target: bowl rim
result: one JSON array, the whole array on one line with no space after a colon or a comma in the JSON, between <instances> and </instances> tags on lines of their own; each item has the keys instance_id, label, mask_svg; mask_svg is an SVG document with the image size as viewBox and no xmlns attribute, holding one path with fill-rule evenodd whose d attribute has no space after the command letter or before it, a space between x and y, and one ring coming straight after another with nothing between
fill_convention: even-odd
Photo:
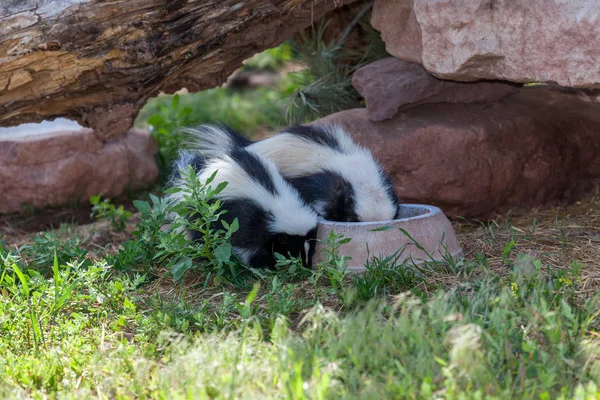
<instances>
[{"instance_id":1,"label":"bowl rim","mask_svg":"<svg viewBox=\"0 0 600 400\"><path fill-rule=\"evenodd\" d=\"M431 205L421 204L407 204L400 204L400 207L416 208L421 209L425 209L429 212L414 216L405 218L400 218L391 220L379 221L357 222L339 222L326 220L319 216L317 219L319 226L380 226L400 222L431 218L441 213L441 210L437 207Z\"/></svg>"}]
</instances>

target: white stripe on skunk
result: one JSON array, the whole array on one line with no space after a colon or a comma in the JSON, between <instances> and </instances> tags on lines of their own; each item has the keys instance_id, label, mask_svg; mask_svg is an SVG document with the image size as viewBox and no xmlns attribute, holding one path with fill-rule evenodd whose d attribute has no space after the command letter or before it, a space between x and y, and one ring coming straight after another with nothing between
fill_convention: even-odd
<instances>
[{"instance_id":1,"label":"white stripe on skunk","mask_svg":"<svg viewBox=\"0 0 600 400\"><path fill-rule=\"evenodd\" d=\"M364 222L390 220L398 217L399 202L392 185L382 167L369 150L354 143L347 133L338 125L304 126L294 127L288 132L283 132L258 142L252 142L227 128L208 125L204 125L198 128L187 129L185 132L189 137L188 146L200 152L208 158L214 157L227 152L235 146L242 146L272 160L285 178L294 182L294 179L306 177L323 172L332 172L339 175L350 184L353 193L354 211L358 220ZM322 215L323 203L321 199L310 204Z\"/></svg>"}]
</instances>

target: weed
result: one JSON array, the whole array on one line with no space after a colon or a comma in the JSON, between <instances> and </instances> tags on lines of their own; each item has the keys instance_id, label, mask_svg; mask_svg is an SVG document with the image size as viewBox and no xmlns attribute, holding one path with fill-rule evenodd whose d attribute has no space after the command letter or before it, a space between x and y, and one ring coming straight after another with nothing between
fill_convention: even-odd
<instances>
[{"instance_id":1,"label":"weed","mask_svg":"<svg viewBox=\"0 0 600 400\"><path fill-rule=\"evenodd\" d=\"M293 60L294 55L292 46L289 42L285 42L277 47L265 50L244 61L244 65L241 70L251 70L255 69L260 70L277 70L287 63Z\"/></svg>"},{"instance_id":2,"label":"weed","mask_svg":"<svg viewBox=\"0 0 600 400\"><path fill-rule=\"evenodd\" d=\"M505 265L511 265L511 261L509 258L509 256L512 251L515 247L516 243L514 239L509 239L511 240L507 241L504 247L503 252L503 261Z\"/></svg>"},{"instance_id":3,"label":"weed","mask_svg":"<svg viewBox=\"0 0 600 400\"><path fill-rule=\"evenodd\" d=\"M567 247L567 235L566 230L564 224L557 219L556 218L555 224L556 228L558 231L558 235L561 243L561 247L563 256L565 252Z\"/></svg>"},{"instance_id":4,"label":"weed","mask_svg":"<svg viewBox=\"0 0 600 400\"><path fill-rule=\"evenodd\" d=\"M19 248L19 252L28 262L28 267L36 270L43 275L47 274L51 272L55 256L60 265L66 265L67 263L76 261L84 266L88 266L90 262L86 257L88 253L86 249L82 247L82 241L79 236L71 235L64 239L59 238L56 231L41 232L33 238L30 244L24 245Z\"/></svg>"},{"instance_id":5,"label":"weed","mask_svg":"<svg viewBox=\"0 0 600 400\"><path fill-rule=\"evenodd\" d=\"M537 218L534 217L532 223L532 225L529 232L528 238L531 242L534 238L534 236L536 229L538 221Z\"/></svg>"},{"instance_id":6,"label":"weed","mask_svg":"<svg viewBox=\"0 0 600 400\"><path fill-rule=\"evenodd\" d=\"M163 226L168 222L168 214L170 211L170 206L163 200L152 194L149 195L151 204L145 201L134 200L134 205L140 213L140 220L135 231L132 232L133 237L125 242L117 254L107 256L108 263L118 270L126 273L137 272L149 273L157 262L155 259L156 249L159 244Z\"/></svg>"},{"instance_id":7,"label":"weed","mask_svg":"<svg viewBox=\"0 0 600 400\"><path fill-rule=\"evenodd\" d=\"M393 294L410 290L423 283L423 276L417 269L413 268L408 260L398 265L398 260L403 253L404 249L400 249L394 253L388 256L375 256L369 257L365 266L366 270L363 274L354 276L352 282L357 294L357 300L364 302L376 297L386 297Z\"/></svg>"},{"instance_id":8,"label":"weed","mask_svg":"<svg viewBox=\"0 0 600 400\"><path fill-rule=\"evenodd\" d=\"M197 122L197 118L193 114L193 109L188 106L184 106L180 105L180 95L175 95L170 99L170 103L166 103L163 99L157 100L151 105L152 111L152 115L148 117L147 124L151 126L151 133L158 146L158 161L161 171L163 171L163 181L170 172L169 167L175 159L181 145L182 138L179 132L179 128L193 124ZM142 111L141 115L144 115Z\"/></svg>"},{"instance_id":9,"label":"weed","mask_svg":"<svg viewBox=\"0 0 600 400\"><path fill-rule=\"evenodd\" d=\"M123 231L126 227L127 223L133 215L133 213L127 210L125 210L123 205L116 207L112 204L111 204L109 199L102 200L100 195L90 197L90 203L93 207L92 208L91 218L95 218L99 221L109 221L112 228L118 231Z\"/></svg>"},{"instance_id":10,"label":"weed","mask_svg":"<svg viewBox=\"0 0 600 400\"><path fill-rule=\"evenodd\" d=\"M340 251L340 247L345 244L350 242L352 238L344 238L342 234L336 234L332 229L325 240L326 247L323 249L327 261L318 263L317 268L314 274L310 279L315 289L315 293L319 293L320 289L332 294L336 294L342 301L347 296L344 288L344 284L347 274L346 266L348 261L352 258L343 255ZM330 288L326 289L319 286L319 281L325 276L328 280Z\"/></svg>"},{"instance_id":11,"label":"weed","mask_svg":"<svg viewBox=\"0 0 600 400\"><path fill-rule=\"evenodd\" d=\"M167 193L181 193L182 199L169 210L177 215L168 232L161 236L156 257L159 262L167 261L166 266L170 269L174 279L179 281L185 272L191 269L195 260L203 260L200 265L214 275L213 281L218 285L226 273L234 279L239 273L239 264L234 258L230 241L231 236L239 229L237 218L229 225L226 221L218 219L227 210L221 210L221 201L215 198L226 186L228 182L222 182L213 189L211 185L218 171L204 182L199 182L193 168L189 167L187 171L182 171L182 185L168 190ZM194 231L201 235L197 242L189 243L185 236L187 231Z\"/></svg>"}]
</instances>

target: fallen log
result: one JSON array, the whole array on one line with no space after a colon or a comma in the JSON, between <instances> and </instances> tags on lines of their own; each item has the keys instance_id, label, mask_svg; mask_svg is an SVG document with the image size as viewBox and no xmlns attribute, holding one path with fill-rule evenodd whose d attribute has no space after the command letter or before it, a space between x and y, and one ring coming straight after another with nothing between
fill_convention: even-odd
<instances>
[{"instance_id":1,"label":"fallen log","mask_svg":"<svg viewBox=\"0 0 600 400\"><path fill-rule=\"evenodd\" d=\"M327 12L356 0L113 0L9 0L0 5L0 127L61 117L73 119L90 128L102 140L123 134L129 130L139 110L149 98L161 92L171 93L184 87L191 91L199 91L219 85L247 58L260 51L277 45L320 18Z\"/></svg>"}]
</instances>

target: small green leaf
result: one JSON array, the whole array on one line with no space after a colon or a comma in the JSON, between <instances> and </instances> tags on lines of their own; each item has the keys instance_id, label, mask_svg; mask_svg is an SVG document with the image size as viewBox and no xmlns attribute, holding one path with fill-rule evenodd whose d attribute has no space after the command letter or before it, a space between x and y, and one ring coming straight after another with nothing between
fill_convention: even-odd
<instances>
[{"instance_id":1,"label":"small green leaf","mask_svg":"<svg viewBox=\"0 0 600 400\"><path fill-rule=\"evenodd\" d=\"M57 257L56 249L55 247L54 251L53 268L52 266L55 284L56 285L58 285L60 282L61 278L59 272L58 260Z\"/></svg>"},{"instance_id":2,"label":"small green leaf","mask_svg":"<svg viewBox=\"0 0 600 400\"><path fill-rule=\"evenodd\" d=\"M69 298L70 298L75 288L76 284L76 282L70 285L66 288L58 299L57 299L54 310L55 312L61 309Z\"/></svg>"},{"instance_id":3,"label":"small green leaf","mask_svg":"<svg viewBox=\"0 0 600 400\"><path fill-rule=\"evenodd\" d=\"M219 183L214 191L214 194L218 194L222 192L222 191L228 184L228 182L224 182L226 181Z\"/></svg>"},{"instance_id":4,"label":"small green leaf","mask_svg":"<svg viewBox=\"0 0 600 400\"><path fill-rule=\"evenodd\" d=\"M409 234L405 229L401 228L399 228L400 231L411 240L416 247L420 250L426 252L426 249Z\"/></svg>"},{"instance_id":5,"label":"small green leaf","mask_svg":"<svg viewBox=\"0 0 600 400\"><path fill-rule=\"evenodd\" d=\"M167 189L163 191L163 194L171 194L178 193L183 191L184 190L180 187L175 186ZM155 202L154 204L156 204Z\"/></svg>"},{"instance_id":6,"label":"small green leaf","mask_svg":"<svg viewBox=\"0 0 600 400\"><path fill-rule=\"evenodd\" d=\"M147 123L152 126L157 127L164 124L164 119L160 114L156 114L147 119Z\"/></svg>"},{"instance_id":7,"label":"small green leaf","mask_svg":"<svg viewBox=\"0 0 600 400\"><path fill-rule=\"evenodd\" d=\"M142 214L146 214L150 213L151 209L151 208L148 202L145 201L135 200L134 199L133 204Z\"/></svg>"},{"instance_id":8,"label":"small green leaf","mask_svg":"<svg viewBox=\"0 0 600 400\"><path fill-rule=\"evenodd\" d=\"M172 99L171 106L174 109L178 108L180 100L180 99L179 95L174 95Z\"/></svg>"},{"instance_id":9,"label":"small green leaf","mask_svg":"<svg viewBox=\"0 0 600 400\"><path fill-rule=\"evenodd\" d=\"M205 185L209 185L215 178L217 173L218 173L218 170L217 170L205 181Z\"/></svg>"},{"instance_id":10,"label":"small green leaf","mask_svg":"<svg viewBox=\"0 0 600 400\"><path fill-rule=\"evenodd\" d=\"M444 360L436 356L435 356L433 357L436 362L441 365L445 367L449 364Z\"/></svg>"},{"instance_id":11,"label":"small green leaf","mask_svg":"<svg viewBox=\"0 0 600 400\"><path fill-rule=\"evenodd\" d=\"M259 283L255 283L253 286L253 288L246 298L244 303L246 307L249 307L255 299L257 297L260 287Z\"/></svg>"},{"instance_id":12,"label":"small green leaf","mask_svg":"<svg viewBox=\"0 0 600 400\"><path fill-rule=\"evenodd\" d=\"M19 279L20 280L23 287L23 291L24 291L26 297L29 297L30 292L29 287L27 280L24 275L20 269L17 265L18 264L13 264L12 266Z\"/></svg>"},{"instance_id":13,"label":"small green leaf","mask_svg":"<svg viewBox=\"0 0 600 400\"><path fill-rule=\"evenodd\" d=\"M239 227L239 223L237 218L235 218L228 229L228 233L231 234L232 234L238 231Z\"/></svg>"},{"instance_id":14,"label":"small green leaf","mask_svg":"<svg viewBox=\"0 0 600 400\"><path fill-rule=\"evenodd\" d=\"M99 195L94 195L96 196L91 196L89 200L91 205L98 205L100 202L101 196Z\"/></svg>"},{"instance_id":15,"label":"small green leaf","mask_svg":"<svg viewBox=\"0 0 600 400\"><path fill-rule=\"evenodd\" d=\"M228 243L218 246L214 251L214 255L216 259L223 263L226 263L230 261L231 257L232 246Z\"/></svg>"},{"instance_id":16,"label":"small green leaf","mask_svg":"<svg viewBox=\"0 0 600 400\"><path fill-rule=\"evenodd\" d=\"M153 205L156 205L160 203L160 198L155 195L151 194L149 194L149 196L151 200Z\"/></svg>"},{"instance_id":17,"label":"small green leaf","mask_svg":"<svg viewBox=\"0 0 600 400\"><path fill-rule=\"evenodd\" d=\"M188 270L192 268L192 260L188 257L183 257L174 264L171 268L171 273L175 281L179 281Z\"/></svg>"},{"instance_id":18,"label":"small green leaf","mask_svg":"<svg viewBox=\"0 0 600 400\"><path fill-rule=\"evenodd\" d=\"M385 231L395 228L392 226L384 226L370 230L368 231L372 232Z\"/></svg>"}]
</instances>

